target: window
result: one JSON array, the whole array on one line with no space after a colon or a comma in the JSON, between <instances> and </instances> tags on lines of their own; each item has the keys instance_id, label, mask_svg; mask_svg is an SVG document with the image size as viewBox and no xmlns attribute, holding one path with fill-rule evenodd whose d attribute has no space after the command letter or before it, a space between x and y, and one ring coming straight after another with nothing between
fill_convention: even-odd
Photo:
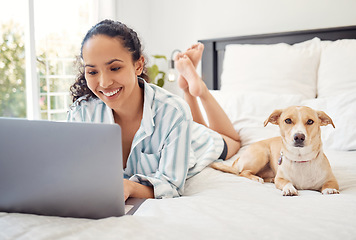
<instances>
[{"instance_id":1,"label":"window","mask_svg":"<svg viewBox=\"0 0 356 240\"><path fill-rule=\"evenodd\" d=\"M69 95L69 89L76 76L76 67L75 69L76 58L79 54L80 46L82 39L90 26L95 22L92 11L93 1L83 0L78 0L74 1L70 0L55 1L41 0L36 0L34 3L34 10L35 36L38 74L40 91L39 92L40 117L43 119L54 120L65 120L68 107L71 102Z\"/></svg>"},{"instance_id":2,"label":"window","mask_svg":"<svg viewBox=\"0 0 356 240\"><path fill-rule=\"evenodd\" d=\"M26 93L25 70L25 38L24 34L26 6L23 5L23 0L14 0L9 2L9 4L2 4L0 11L0 89L0 116L9 117L26 117Z\"/></svg>"},{"instance_id":3,"label":"window","mask_svg":"<svg viewBox=\"0 0 356 240\"><path fill-rule=\"evenodd\" d=\"M34 115L30 118L61 121L66 120L66 113L71 101L69 95L69 88L76 76L76 58L79 54L81 41L89 27L97 21L99 15L94 11L98 0L65 0L59 1L37 0L12 0L3 5L0 11L0 19L2 24L0 32L4 41L0 40L1 51L0 56L0 116L13 117L29 117L25 109ZM25 54L27 59L32 57L35 73L31 75L26 75L26 65L29 73L29 67L25 63ZM25 36L25 30L29 22L33 27L28 34L33 37ZM26 87L28 95L33 94L33 100L26 100ZM25 76L29 76L31 84L26 86ZM32 53L24 49L32 47L36 50ZM31 7L27 6L28 1ZM27 15L31 17L22 17ZM32 54L36 56L28 56Z\"/></svg>"}]
</instances>

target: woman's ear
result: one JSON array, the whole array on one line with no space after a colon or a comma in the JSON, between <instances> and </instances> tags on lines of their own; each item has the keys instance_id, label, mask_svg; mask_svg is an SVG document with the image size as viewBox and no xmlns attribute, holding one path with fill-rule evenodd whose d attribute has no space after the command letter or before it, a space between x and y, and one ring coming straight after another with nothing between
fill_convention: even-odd
<instances>
[{"instance_id":1,"label":"woman's ear","mask_svg":"<svg viewBox=\"0 0 356 240\"><path fill-rule=\"evenodd\" d=\"M145 59L142 55L135 63L135 72L137 76L141 75L144 67L145 61Z\"/></svg>"}]
</instances>

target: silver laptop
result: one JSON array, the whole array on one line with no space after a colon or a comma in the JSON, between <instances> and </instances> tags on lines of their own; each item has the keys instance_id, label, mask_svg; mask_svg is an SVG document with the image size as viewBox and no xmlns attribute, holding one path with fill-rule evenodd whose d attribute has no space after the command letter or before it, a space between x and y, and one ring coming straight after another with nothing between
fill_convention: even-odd
<instances>
[{"instance_id":1,"label":"silver laptop","mask_svg":"<svg viewBox=\"0 0 356 240\"><path fill-rule=\"evenodd\" d=\"M92 218L96 219L114 216L121 216L125 214L125 204L123 192L123 178L121 132L120 125L84 123L71 123L44 121L32 121L24 119L14 119L0 118L0 212L12 212L69 217ZM131 200L131 205L135 206L129 213L133 213L141 202Z\"/></svg>"}]
</instances>

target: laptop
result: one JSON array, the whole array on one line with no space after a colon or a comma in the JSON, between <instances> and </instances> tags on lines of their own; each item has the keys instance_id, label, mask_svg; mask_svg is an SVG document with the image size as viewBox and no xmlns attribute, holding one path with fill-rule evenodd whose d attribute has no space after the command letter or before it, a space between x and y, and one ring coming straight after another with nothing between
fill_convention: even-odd
<instances>
[{"instance_id":1,"label":"laptop","mask_svg":"<svg viewBox=\"0 0 356 240\"><path fill-rule=\"evenodd\" d=\"M130 199L125 203L123 191L123 177L121 131L120 126L116 124L105 124L41 121L21 119L0 118L0 211L5 212L27 213L43 215L97 219L134 213L143 200L137 199Z\"/></svg>"}]
</instances>

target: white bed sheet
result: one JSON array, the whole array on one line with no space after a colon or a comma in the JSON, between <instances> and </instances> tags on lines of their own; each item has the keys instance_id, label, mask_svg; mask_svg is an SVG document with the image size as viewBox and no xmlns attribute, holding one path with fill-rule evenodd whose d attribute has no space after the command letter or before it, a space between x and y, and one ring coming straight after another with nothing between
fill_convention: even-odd
<instances>
[{"instance_id":1,"label":"white bed sheet","mask_svg":"<svg viewBox=\"0 0 356 240\"><path fill-rule=\"evenodd\" d=\"M262 184L240 177L207 168L197 175L187 181L185 195L179 198L157 200L153 199L144 202L134 216L116 217L98 220L93 220L40 216L25 214L16 214L0 213L0 239L143 239L262 239L356 239L356 151L339 151L331 150L326 152L332 166L333 171L340 184L340 195L323 195L319 192L303 190L298 197L283 197L280 190L270 183ZM226 162L230 165L235 157Z\"/></svg>"}]
</instances>

